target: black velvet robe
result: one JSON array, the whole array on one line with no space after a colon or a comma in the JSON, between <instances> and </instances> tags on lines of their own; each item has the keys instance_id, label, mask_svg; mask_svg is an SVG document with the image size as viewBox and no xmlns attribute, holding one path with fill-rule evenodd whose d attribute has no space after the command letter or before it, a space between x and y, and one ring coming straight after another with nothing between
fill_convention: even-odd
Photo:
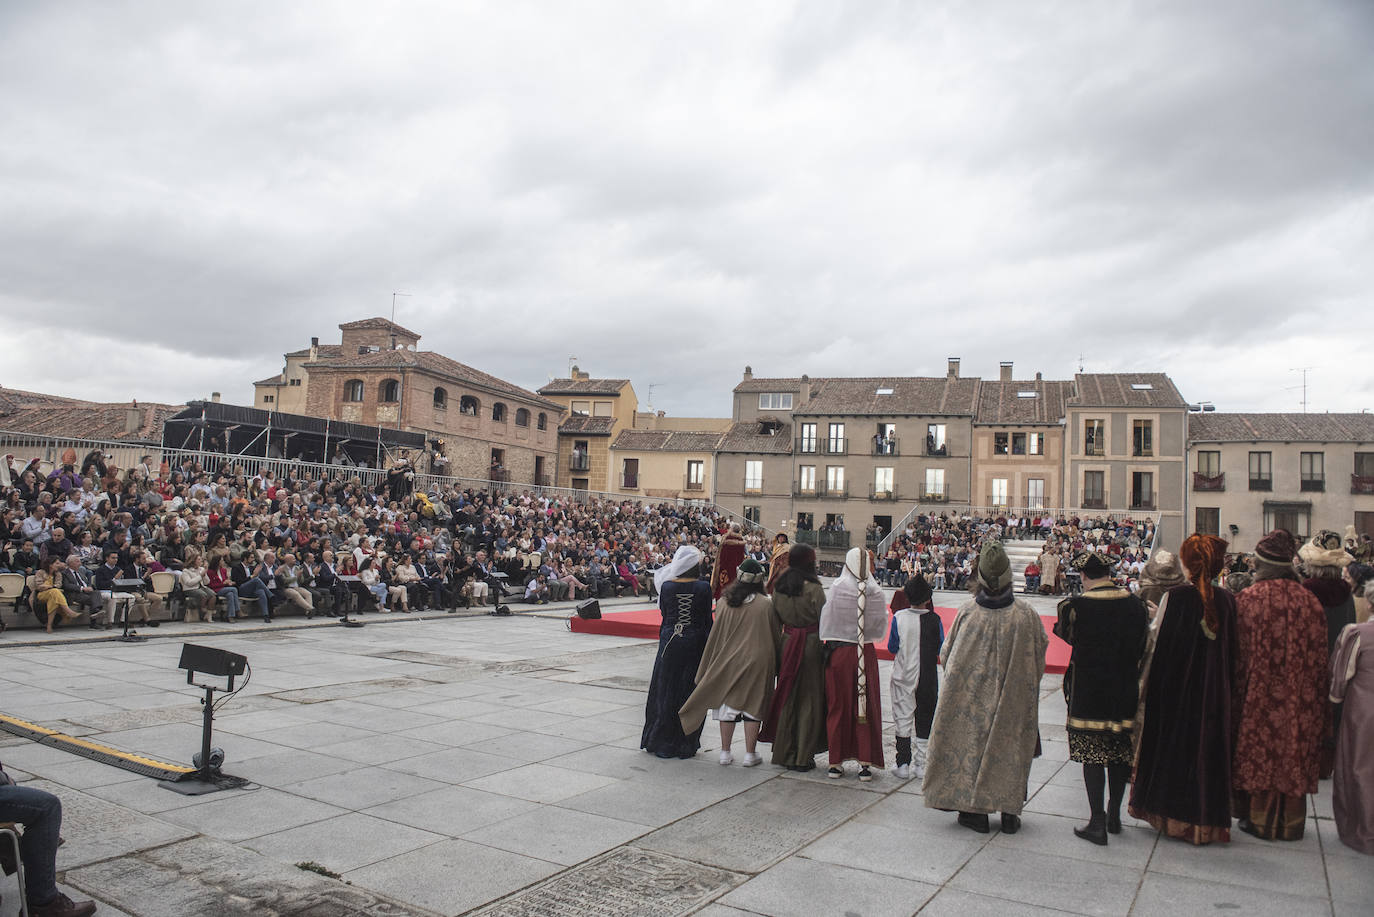
<instances>
[{"instance_id":1,"label":"black velvet robe","mask_svg":"<svg viewBox=\"0 0 1374 917\"><path fill-rule=\"evenodd\" d=\"M1236 612L1234 598L1222 588L1213 589L1218 619L1215 640L1204 635L1202 597L1195 586L1188 584L1169 589L1145 688L1144 714L1129 809L1133 816L1147 820L1166 833L1198 843L1230 839L1233 730L1232 695Z\"/></svg>"},{"instance_id":2,"label":"black velvet robe","mask_svg":"<svg viewBox=\"0 0 1374 917\"><path fill-rule=\"evenodd\" d=\"M702 724L689 734L683 732L679 711L694 691L696 676L712 626L712 597L710 584L702 580L687 582L672 580L664 583L659 596L662 618L660 641L646 703L646 717L640 747L663 757L691 758L699 748Z\"/></svg>"}]
</instances>

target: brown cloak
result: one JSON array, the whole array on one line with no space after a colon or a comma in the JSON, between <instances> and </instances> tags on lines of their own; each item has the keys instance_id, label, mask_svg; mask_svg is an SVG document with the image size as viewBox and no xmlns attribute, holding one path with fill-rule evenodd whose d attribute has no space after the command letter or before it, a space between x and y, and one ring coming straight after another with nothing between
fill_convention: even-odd
<instances>
[{"instance_id":1,"label":"brown cloak","mask_svg":"<svg viewBox=\"0 0 1374 917\"><path fill-rule=\"evenodd\" d=\"M767 596L756 594L748 597L743 605L734 608L724 601L717 603L715 620L696 674L696 688L678 712L685 732L689 733L700 729L709 710L726 705L762 720L771 703L782 634L773 615L772 603Z\"/></svg>"}]
</instances>

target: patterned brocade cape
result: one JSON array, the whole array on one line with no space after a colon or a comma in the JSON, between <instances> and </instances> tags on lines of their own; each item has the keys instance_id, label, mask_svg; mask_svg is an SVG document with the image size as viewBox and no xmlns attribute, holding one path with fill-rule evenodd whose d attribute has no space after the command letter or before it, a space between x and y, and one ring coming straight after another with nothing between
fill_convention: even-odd
<instances>
[{"instance_id":1,"label":"patterned brocade cape","mask_svg":"<svg viewBox=\"0 0 1374 917\"><path fill-rule=\"evenodd\" d=\"M1039 616L1028 603L1015 599L1009 591L999 596L980 595L959 610L940 655L946 673L932 726L923 790L925 806L948 811L1019 814L1023 807L1038 734L1039 684L1044 671L1048 639Z\"/></svg>"},{"instance_id":2,"label":"patterned brocade cape","mask_svg":"<svg viewBox=\"0 0 1374 917\"><path fill-rule=\"evenodd\" d=\"M1294 797L1317 791L1320 749L1327 725L1328 660L1326 651L1327 617L1319 600L1294 579L1263 579L1241 592L1237 600L1237 658L1233 710L1239 721L1233 771L1234 787L1252 792L1275 791Z\"/></svg>"}]
</instances>

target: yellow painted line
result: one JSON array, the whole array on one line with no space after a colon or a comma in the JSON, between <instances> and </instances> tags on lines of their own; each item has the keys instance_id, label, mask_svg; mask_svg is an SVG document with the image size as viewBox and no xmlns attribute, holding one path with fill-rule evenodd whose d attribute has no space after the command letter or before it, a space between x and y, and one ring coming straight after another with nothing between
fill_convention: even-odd
<instances>
[{"instance_id":1,"label":"yellow painted line","mask_svg":"<svg viewBox=\"0 0 1374 917\"><path fill-rule=\"evenodd\" d=\"M53 737L61 745L71 745L99 752L144 765L152 766L167 770L186 773L192 772L194 768L187 767L168 763L127 752L97 743L56 733Z\"/></svg>"},{"instance_id":2,"label":"yellow painted line","mask_svg":"<svg viewBox=\"0 0 1374 917\"><path fill-rule=\"evenodd\" d=\"M61 735L54 730L48 729L29 722L5 715L0 714L0 721L45 735L50 736Z\"/></svg>"},{"instance_id":3,"label":"yellow painted line","mask_svg":"<svg viewBox=\"0 0 1374 917\"><path fill-rule=\"evenodd\" d=\"M73 746L100 753L145 766L155 767L172 773L193 773L195 768L169 763L113 748L105 745L74 737L0 713L0 722L11 724L44 736L53 743L54 747Z\"/></svg>"}]
</instances>

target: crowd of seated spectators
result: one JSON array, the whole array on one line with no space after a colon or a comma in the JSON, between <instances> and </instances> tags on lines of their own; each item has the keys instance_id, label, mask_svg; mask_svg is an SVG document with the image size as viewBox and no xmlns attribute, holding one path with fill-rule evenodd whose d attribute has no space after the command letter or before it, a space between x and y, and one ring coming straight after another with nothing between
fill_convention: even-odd
<instances>
[{"instance_id":1,"label":"crowd of seated spectators","mask_svg":"<svg viewBox=\"0 0 1374 917\"><path fill-rule=\"evenodd\" d=\"M1073 590L1068 561L1085 547L1103 550L1117 558L1117 581L1131 589L1138 588L1139 575L1148 559L1155 532L1155 521L1124 518L1039 515L973 516L944 514L917 515L892 541L891 547L877 562L878 579L886 585L898 586L919 571L938 589L961 590L969 588L974 572L973 566L984 539L1042 541L1041 558L1047 551L1059 558L1058 571L1066 577L1046 586L1051 593ZM1039 576L1039 569L1032 569L1030 575ZM1029 591L1039 590L1038 581Z\"/></svg>"},{"instance_id":2,"label":"crowd of seated spectators","mask_svg":"<svg viewBox=\"0 0 1374 917\"><path fill-rule=\"evenodd\" d=\"M277 478L269 471L251 475L230 462L210 473L189 458L177 467L154 466L150 458L125 471L95 452L80 464L70 454L49 474L7 455L1 477L0 570L32 576L58 561L86 572L90 586L49 589L41 604L35 591L29 601L41 615L49 602L89 612L91 626L110 626L110 580L144 580L132 607L154 621L167 612L227 620L252 615L270 618L286 605L306 614L339 614L352 607L405 612L428 608L455 609L524 598L531 602L655 593L651 574L684 542L699 547L708 561L729 520L712 507L542 495L529 492L436 486L428 492L413 490L414 475L401 463L377 486L366 486L350 469L329 469L323 478ZM167 609L153 592L151 576L170 570L179 582Z\"/></svg>"}]
</instances>

